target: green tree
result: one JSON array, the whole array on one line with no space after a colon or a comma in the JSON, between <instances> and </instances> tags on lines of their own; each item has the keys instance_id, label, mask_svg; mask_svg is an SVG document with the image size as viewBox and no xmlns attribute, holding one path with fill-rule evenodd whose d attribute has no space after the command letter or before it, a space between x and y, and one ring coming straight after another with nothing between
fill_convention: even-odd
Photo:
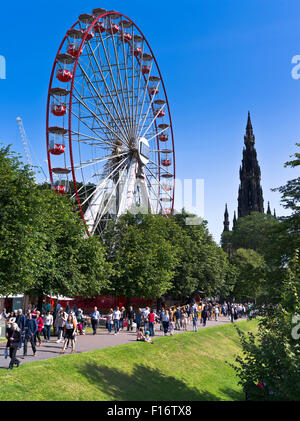
<instances>
[{"instance_id":1,"label":"green tree","mask_svg":"<svg viewBox=\"0 0 300 421\"><path fill-rule=\"evenodd\" d=\"M179 257L173 280L173 287L169 293L174 297L183 299L191 296L200 294L206 296L226 295L230 289L228 282L228 277L229 263L226 254L214 241L207 228L207 222L199 220L199 223L194 225L187 224L187 218L191 219L194 215L187 212L183 209L181 213L177 213L172 220L176 235L174 233L174 228L170 232L172 242L175 242L179 251Z\"/></svg>"},{"instance_id":2,"label":"green tree","mask_svg":"<svg viewBox=\"0 0 300 421\"><path fill-rule=\"evenodd\" d=\"M266 286L265 281L267 267L263 257L253 250L239 248L233 255L230 260L231 262L237 269L235 286L232 293L237 301L241 301L245 300L249 301L256 300L264 295Z\"/></svg>"},{"instance_id":3,"label":"green tree","mask_svg":"<svg viewBox=\"0 0 300 421\"><path fill-rule=\"evenodd\" d=\"M278 401L278 400L295 401L300 399L300 354L299 335L300 303L296 287L299 282L299 258L296 253L294 259L290 263L283 286L281 300L278 305L265 306L260 312L262 316L259 320L258 334L245 334L237 328L243 349L243 355L236 358L236 362L233 366L239 378L239 382L242 386L249 400Z\"/></svg>"},{"instance_id":4,"label":"green tree","mask_svg":"<svg viewBox=\"0 0 300 421\"><path fill-rule=\"evenodd\" d=\"M166 240L166 232L171 221L164 217L156 215L145 215L139 214L133 215L128 213L121 216L116 223L111 223L105 235L105 242L108 252L108 260L113 264L112 288L111 293L117 296L122 296L126 297L129 303L131 297L138 297L155 299L166 293L170 289L178 252L176 248L170 241Z\"/></svg>"},{"instance_id":5,"label":"green tree","mask_svg":"<svg viewBox=\"0 0 300 421\"><path fill-rule=\"evenodd\" d=\"M5 295L13 293L27 293L40 296L40 302L43 294L82 295L99 294L103 289L108 287L110 265L105 258L105 250L99 238L86 238L84 226L77 212L74 212L74 204L67 196L59 195L46 186L40 186L35 184L31 173L28 168L23 166L18 157L7 148L1 148L0 153L0 177L3 182L0 187L0 293Z\"/></svg>"}]
</instances>

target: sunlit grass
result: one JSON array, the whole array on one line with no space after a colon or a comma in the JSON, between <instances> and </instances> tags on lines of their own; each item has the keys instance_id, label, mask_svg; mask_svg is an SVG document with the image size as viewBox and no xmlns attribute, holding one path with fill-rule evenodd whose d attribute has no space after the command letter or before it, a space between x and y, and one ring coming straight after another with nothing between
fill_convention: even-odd
<instances>
[{"instance_id":1,"label":"sunlit grass","mask_svg":"<svg viewBox=\"0 0 300 421\"><path fill-rule=\"evenodd\" d=\"M233 369L225 361L232 362L240 349L238 336L232 324L227 324L222 326L208 327L195 333L189 332L167 337L154 338L154 345L143 343L133 343L72 355L67 355L53 359L22 364L12 371L0 370L0 400L7 400L117 400L245 400ZM238 323L239 329L255 331L257 327L256 322L243 321Z\"/></svg>"}]
</instances>

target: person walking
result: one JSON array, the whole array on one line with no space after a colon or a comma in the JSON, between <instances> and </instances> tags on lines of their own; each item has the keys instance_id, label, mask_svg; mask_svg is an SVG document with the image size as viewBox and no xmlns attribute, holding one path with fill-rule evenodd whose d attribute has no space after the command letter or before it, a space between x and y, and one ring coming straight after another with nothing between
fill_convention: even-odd
<instances>
[{"instance_id":1,"label":"person walking","mask_svg":"<svg viewBox=\"0 0 300 421\"><path fill-rule=\"evenodd\" d=\"M173 336L174 332L175 322L174 324L173 317L172 319L169 315L169 319L168 330L170 334L170 336Z\"/></svg>"},{"instance_id":2,"label":"person walking","mask_svg":"<svg viewBox=\"0 0 300 421\"><path fill-rule=\"evenodd\" d=\"M137 327L136 325L136 331L137 333L142 325L142 311L140 307L135 313L136 323Z\"/></svg>"},{"instance_id":3,"label":"person walking","mask_svg":"<svg viewBox=\"0 0 300 421\"><path fill-rule=\"evenodd\" d=\"M71 347L72 345L71 353L75 353L75 337L76 327L77 327L75 319L71 313L68 316L64 329L64 341L63 348L60 353L64 353L67 345L71 339Z\"/></svg>"},{"instance_id":4,"label":"person walking","mask_svg":"<svg viewBox=\"0 0 300 421\"><path fill-rule=\"evenodd\" d=\"M97 329L100 317L100 313L95 305L94 310L94 311L93 311L90 316L91 316L91 322L93 331L93 335L96 335L97 331Z\"/></svg>"},{"instance_id":5,"label":"person walking","mask_svg":"<svg viewBox=\"0 0 300 421\"><path fill-rule=\"evenodd\" d=\"M16 318L15 322L16 322L19 328L19 331L21 335L21 339L19 342L19 349L21 349L24 342L24 338L25 332L24 333L26 318L22 311L22 309L18 309Z\"/></svg>"},{"instance_id":6,"label":"person walking","mask_svg":"<svg viewBox=\"0 0 300 421\"><path fill-rule=\"evenodd\" d=\"M118 334L119 332L119 322L121 314L120 310L119 312L119 307L117 306L115 310L113 312L114 331L115 332L114 335Z\"/></svg>"},{"instance_id":7,"label":"person walking","mask_svg":"<svg viewBox=\"0 0 300 421\"><path fill-rule=\"evenodd\" d=\"M162 327L163 325L164 336L167 336L169 324L169 314L167 310L163 310L161 313Z\"/></svg>"},{"instance_id":8,"label":"person walking","mask_svg":"<svg viewBox=\"0 0 300 421\"><path fill-rule=\"evenodd\" d=\"M149 329L149 327L148 316L150 311L149 307L146 307L143 312L143 316L142 319L144 323L144 329L145 331Z\"/></svg>"},{"instance_id":9,"label":"person walking","mask_svg":"<svg viewBox=\"0 0 300 421\"><path fill-rule=\"evenodd\" d=\"M4 355L6 359L9 353L10 340L9 339L11 335L12 331L12 327L15 322L15 318L8 318L6 321L6 327L5 336L7 340L6 348L4 350Z\"/></svg>"},{"instance_id":10,"label":"person walking","mask_svg":"<svg viewBox=\"0 0 300 421\"><path fill-rule=\"evenodd\" d=\"M184 331L187 331L188 315L188 314L185 310L182 315L183 315L183 324L182 326Z\"/></svg>"},{"instance_id":11,"label":"person walking","mask_svg":"<svg viewBox=\"0 0 300 421\"><path fill-rule=\"evenodd\" d=\"M24 348L23 357L24 359L27 355L27 347L28 341L30 341L34 357L36 354L36 349L34 340L38 327L36 320L32 318L32 314L28 312L27 317L27 318L25 322L25 326L24 331L25 329Z\"/></svg>"},{"instance_id":12,"label":"person walking","mask_svg":"<svg viewBox=\"0 0 300 421\"><path fill-rule=\"evenodd\" d=\"M113 320L113 311L112 307L109 311L108 315L107 316L107 325L108 333L110 334L112 332Z\"/></svg>"},{"instance_id":13,"label":"person walking","mask_svg":"<svg viewBox=\"0 0 300 421\"><path fill-rule=\"evenodd\" d=\"M193 310L193 332L197 332L197 328L198 314L198 309L196 308L194 309Z\"/></svg>"},{"instance_id":14,"label":"person walking","mask_svg":"<svg viewBox=\"0 0 300 421\"><path fill-rule=\"evenodd\" d=\"M40 311L37 311L36 318L37 325L38 327L35 336L34 340L35 342L35 347L37 343L37 341L39 342L39 346L41 346L41 335L40 337L42 330L43 332L43 325L44 327L43 319L40 314Z\"/></svg>"},{"instance_id":15,"label":"person walking","mask_svg":"<svg viewBox=\"0 0 300 421\"><path fill-rule=\"evenodd\" d=\"M53 317L50 312L50 310L49 309L44 317L43 321L44 325L44 338L46 342L50 342L51 328L51 327L53 324Z\"/></svg>"},{"instance_id":16,"label":"person walking","mask_svg":"<svg viewBox=\"0 0 300 421\"><path fill-rule=\"evenodd\" d=\"M219 309L217 305L216 305L214 309L215 319L215 321L218 321L219 311Z\"/></svg>"},{"instance_id":17,"label":"person walking","mask_svg":"<svg viewBox=\"0 0 300 421\"><path fill-rule=\"evenodd\" d=\"M66 323L67 317L67 313L65 313L62 307L61 307L55 321L55 325L58 332L58 338L56 342L59 343L60 343L63 341L63 337L64 329Z\"/></svg>"},{"instance_id":18,"label":"person walking","mask_svg":"<svg viewBox=\"0 0 300 421\"><path fill-rule=\"evenodd\" d=\"M180 326L181 312L180 307L177 307L175 312L175 316L176 320L175 323L175 330L180 330Z\"/></svg>"},{"instance_id":19,"label":"person walking","mask_svg":"<svg viewBox=\"0 0 300 421\"><path fill-rule=\"evenodd\" d=\"M133 330L133 326L131 325L133 325L135 313L134 314L133 308L134 307L130 306L128 311L127 314L127 320L128 322L127 327L127 331L131 330L131 331Z\"/></svg>"},{"instance_id":20,"label":"person walking","mask_svg":"<svg viewBox=\"0 0 300 421\"><path fill-rule=\"evenodd\" d=\"M119 326L119 330L122 331L123 331L124 323L124 321L126 313L125 307L122 306L120 312Z\"/></svg>"},{"instance_id":21,"label":"person walking","mask_svg":"<svg viewBox=\"0 0 300 421\"><path fill-rule=\"evenodd\" d=\"M235 307L231 306L230 311L230 315L231 323L235 322L234 321L234 308Z\"/></svg>"},{"instance_id":22,"label":"person walking","mask_svg":"<svg viewBox=\"0 0 300 421\"><path fill-rule=\"evenodd\" d=\"M18 323L12 323L12 327L11 332L10 332L8 337L9 343L9 349L10 363L8 369L12 370L15 364L18 368L20 363L20 362L16 357L17 351L19 347L19 343L21 340L21 335L20 330L17 324Z\"/></svg>"},{"instance_id":23,"label":"person walking","mask_svg":"<svg viewBox=\"0 0 300 421\"><path fill-rule=\"evenodd\" d=\"M203 326L204 327L206 326L206 322L208 317L208 313L206 309L206 306L204 306L202 311L201 314L201 315Z\"/></svg>"},{"instance_id":24,"label":"person walking","mask_svg":"<svg viewBox=\"0 0 300 421\"><path fill-rule=\"evenodd\" d=\"M83 313L82 309L78 309L77 314L77 329L79 330L79 334L81 335L85 335L85 333L83 329Z\"/></svg>"},{"instance_id":25,"label":"person walking","mask_svg":"<svg viewBox=\"0 0 300 421\"><path fill-rule=\"evenodd\" d=\"M149 327L150 336L155 336L155 328L154 330L155 322L155 314L151 308L149 315L148 313L148 317Z\"/></svg>"}]
</instances>

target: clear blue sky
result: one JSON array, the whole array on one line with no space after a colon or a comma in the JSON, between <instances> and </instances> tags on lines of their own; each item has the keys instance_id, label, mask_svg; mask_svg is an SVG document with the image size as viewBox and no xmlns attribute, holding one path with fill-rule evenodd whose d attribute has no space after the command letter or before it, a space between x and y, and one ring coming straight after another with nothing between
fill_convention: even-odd
<instances>
[{"instance_id":1,"label":"clear blue sky","mask_svg":"<svg viewBox=\"0 0 300 421\"><path fill-rule=\"evenodd\" d=\"M279 216L287 213L279 204L279 195L269 190L296 176L296 170L284 169L283 164L295 150L295 142L299 141L300 125L299 113L300 81L291 78L292 57L300 53L300 0L215 0L143 2L139 1L104 1L99 3L92 0L65 2L54 0L48 1L6 2L1 5L1 35L0 54L5 57L7 65L7 80L0 80L0 142L6 144L11 143L16 151L24 153L16 125L16 117L21 116L36 156L42 162L46 157L45 134L45 122L47 91L52 64L60 42L68 28L76 21L79 14L89 12L96 7L118 10L132 18L145 34L156 56L165 82L170 103L175 135L177 178L205 179L205 216L215 240L219 241L223 226L224 205L227 201L231 220L237 204L238 172L242 156L243 141L248 109L251 113L259 162L262 173L262 185L266 207L268 199Z\"/></svg>"}]
</instances>

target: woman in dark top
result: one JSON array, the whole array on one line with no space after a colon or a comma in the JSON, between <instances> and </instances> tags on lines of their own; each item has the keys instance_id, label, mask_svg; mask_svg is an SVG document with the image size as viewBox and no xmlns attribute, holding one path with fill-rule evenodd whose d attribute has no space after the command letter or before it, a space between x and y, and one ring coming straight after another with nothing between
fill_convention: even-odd
<instances>
[{"instance_id":1,"label":"woman in dark top","mask_svg":"<svg viewBox=\"0 0 300 421\"><path fill-rule=\"evenodd\" d=\"M203 323L203 327L207 326L206 325L206 324L208 313L205 306L204 306L202 311L201 316Z\"/></svg>"},{"instance_id":2,"label":"woman in dark top","mask_svg":"<svg viewBox=\"0 0 300 421\"><path fill-rule=\"evenodd\" d=\"M9 355L11 359L8 369L13 369L13 366L16 365L19 367L20 361L16 358L16 354L21 340L21 336L18 325L14 322L12 325L11 333L10 331L8 338L9 344Z\"/></svg>"},{"instance_id":3,"label":"woman in dark top","mask_svg":"<svg viewBox=\"0 0 300 421\"><path fill-rule=\"evenodd\" d=\"M135 314L136 318L136 330L137 332L140 328L142 323L142 310L139 308L136 312Z\"/></svg>"}]
</instances>

